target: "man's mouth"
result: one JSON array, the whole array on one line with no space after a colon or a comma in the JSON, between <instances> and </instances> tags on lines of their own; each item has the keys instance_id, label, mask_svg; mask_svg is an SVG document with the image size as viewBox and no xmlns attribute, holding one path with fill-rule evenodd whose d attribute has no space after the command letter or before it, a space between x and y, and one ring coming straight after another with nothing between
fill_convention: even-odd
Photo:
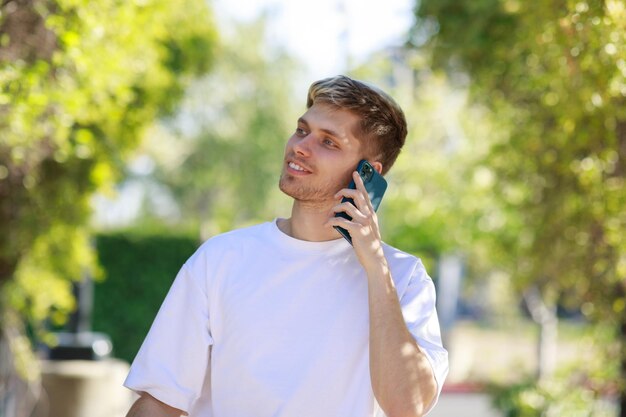
<instances>
[{"instance_id":1,"label":"man's mouth","mask_svg":"<svg viewBox=\"0 0 626 417\"><path fill-rule=\"evenodd\" d=\"M304 173L310 172L305 168L298 164L292 161L291 160L288 164L289 168L293 169L292 170Z\"/></svg>"}]
</instances>

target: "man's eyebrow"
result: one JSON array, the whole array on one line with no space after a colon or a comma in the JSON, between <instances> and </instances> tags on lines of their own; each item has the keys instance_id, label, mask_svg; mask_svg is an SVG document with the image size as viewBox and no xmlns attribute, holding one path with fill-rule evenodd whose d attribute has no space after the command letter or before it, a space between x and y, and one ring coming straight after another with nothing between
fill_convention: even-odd
<instances>
[{"instance_id":1,"label":"man's eyebrow","mask_svg":"<svg viewBox=\"0 0 626 417\"><path fill-rule=\"evenodd\" d=\"M330 136L337 138L340 138L340 135L336 132L330 129L322 128L319 129L319 130ZM309 123L307 121L304 117L300 117L299 119L298 117L298 123L301 123L309 127Z\"/></svg>"}]
</instances>

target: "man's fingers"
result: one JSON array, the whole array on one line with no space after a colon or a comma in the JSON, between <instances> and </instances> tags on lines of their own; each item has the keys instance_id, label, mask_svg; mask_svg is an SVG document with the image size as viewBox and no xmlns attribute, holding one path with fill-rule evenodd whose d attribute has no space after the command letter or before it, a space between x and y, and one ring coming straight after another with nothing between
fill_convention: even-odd
<instances>
[{"instance_id":1,"label":"man's fingers","mask_svg":"<svg viewBox=\"0 0 626 417\"><path fill-rule=\"evenodd\" d=\"M364 197L364 202L368 207L371 213L374 213L375 211L371 202L371 199L369 198L369 194L366 188L361 176L359 175L357 171L353 172L353 176L357 190L361 192Z\"/></svg>"},{"instance_id":2,"label":"man's fingers","mask_svg":"<svg viewBox=\"0 0 626 417\"><path fill-rule=\"evenodd\" d=\"M349 198L353 200L356 207L364 212L371 211L371 202L369 202L369 197L366 192L365 194L360 190L344 188L337 193L334 197L342 197Z\"/></svg>"},{"instance_id":3,"label":"man's fingers","mask_svg":"<svg viewBox=\"0 0 626 417\"><path fill-rule=\"evenodd\" d=\"M345 202L337 205L332 208L332 211L335 213L344 212L349 215L354 219L364 220L368 217L362 213L356 206L349 202Z\"/></svg>"}]
</instances>

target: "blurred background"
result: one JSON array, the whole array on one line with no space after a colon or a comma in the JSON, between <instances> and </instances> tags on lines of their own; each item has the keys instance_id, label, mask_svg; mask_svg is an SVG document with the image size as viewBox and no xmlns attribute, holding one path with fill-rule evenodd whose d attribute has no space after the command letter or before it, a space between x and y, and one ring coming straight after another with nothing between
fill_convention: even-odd
<instances>
[{"instance_id":1,"label":"blurred background","mask_svg":"<svg viewBox=\"0 0 626 417\"><path fill-rule=\"evenodd\" d=\"M407 145L387 178L390 185L379 215L384 240L422 258L438 288L438 309L446 346L450 352L450 373L438 406L429 416L524 417L581 416L626 417L626 2L622 0L587 1L451 0L388 0L379 4L344 0L326 0L317 2L166 0L3 0L0 13L0 417L124 416L134 397L120 385L178 269L204 239L231 229L290 215L290 201L277 188L284 145L305 107L305 94L311 81L341 73L374 83L392 94L405 110L409 125Z\"/></svg>"}]
</instances>

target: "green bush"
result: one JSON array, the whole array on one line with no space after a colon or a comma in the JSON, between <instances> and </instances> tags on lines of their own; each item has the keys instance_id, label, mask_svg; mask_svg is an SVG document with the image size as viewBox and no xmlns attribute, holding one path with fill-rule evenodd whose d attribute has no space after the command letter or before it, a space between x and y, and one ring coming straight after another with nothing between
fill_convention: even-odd
<instances>
[{"instance_id":1,"label":"green bush","mask_svg":"<svg viewBox=\"0 0 626 417\"><path fill-rule=\"evenodd\" d=\"M490 388L495 408L503 412L504 417L616 417L615 408L608 400L602 398L596 391L579 384L574 384L561 378L555 378L548 381L539 382L531 380L507 386L494 386Z\"/></svg>"},{"instance_id":2,"label":"green bush","mask_svg":"<svg viewBox=\"0 0 626 417\"><path fill-rule=\"evenodd\" d=\"M96 236L96 245L99 259L105 274L105 280L95 285L93 315L93 330L107 334L112 338L115 356L130 362L138 351L162 302L178 271L186 260L198 248L198 240L188 236L143 236L131 233L117 233Z\"/></svg>"}]
</instances>

